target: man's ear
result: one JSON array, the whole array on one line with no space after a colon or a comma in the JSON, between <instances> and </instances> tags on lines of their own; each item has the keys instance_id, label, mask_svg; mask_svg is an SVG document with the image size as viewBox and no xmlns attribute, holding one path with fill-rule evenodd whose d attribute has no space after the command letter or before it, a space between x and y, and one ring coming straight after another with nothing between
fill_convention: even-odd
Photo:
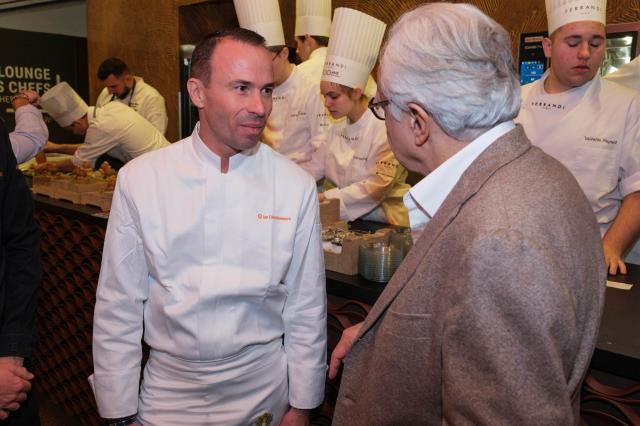
<instances>
[{"instance_id":1,"label":"man's ear","mask_svg":"<svg viewBox=\"0 0 640 426\"><path fill-rule=\"evenodd\" d=\"M552 48L553 40L549 37L544 37L542 43L543 50L544 54L547 59L551 58Z\"/></svg>"},{"instance_id":2,"label":"man's ear","mask_svg":"<svg viewBox=\"0 0 640 426\"><path fill-rule=\"evenodd\" d=\"M430 131L431 118L424 108L415 103L409 103L408 106L411 119L410 123L411 129L414 135L416 146L421 146L428 140Z\"/></svg>"},{"instance_id":3,"label":"man's ear","mask_svg":"<svg viewBox=\"0 0 640 426\"><path fill-rule=\"evenodd\" d=\"M204 93L204 86L201 80L196 78L189 78L187 82L187 89L191 100L194 105L198 108L204 108L204 102L205 98Z\"/></svg>"},{"instance_id":4,"label":"man's ear","mask_svg":"<svg viewBox=\"0 0 640 426\"><path fill-rule=\"evenodd\" d=\"M280 52L279 51L279 56L282 57L283 57L288 60L289 54L289 50L287 46L284 46Z\"/></svg>"}]
</instances>

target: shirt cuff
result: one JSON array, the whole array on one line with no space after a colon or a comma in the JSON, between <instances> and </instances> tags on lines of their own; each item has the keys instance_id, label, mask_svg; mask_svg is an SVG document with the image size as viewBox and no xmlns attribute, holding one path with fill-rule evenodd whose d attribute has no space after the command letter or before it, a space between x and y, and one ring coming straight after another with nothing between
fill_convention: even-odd
<instances>
[{"instance_id":1,"label":"shirt cuff","mask_svg":"<svg viewBox=\"0 0 640 426\"><path fill-rule=\"evenodd\" d=\"M312 409L317 407L324 401L324 392L326 373L326 366L322 365L315 368L307 366L293 364L289 363L288 367L289 387L289 402L290 406L300 409Z\"/></svg>"}]
</instances>

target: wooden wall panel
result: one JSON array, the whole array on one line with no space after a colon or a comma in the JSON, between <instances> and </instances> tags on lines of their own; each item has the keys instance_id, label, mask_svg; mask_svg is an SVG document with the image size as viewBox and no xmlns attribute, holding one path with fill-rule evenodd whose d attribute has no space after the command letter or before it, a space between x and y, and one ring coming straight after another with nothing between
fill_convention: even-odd
<instances>
[{"instance_id":1,"label":"wooden wall panel","mask_svg":"<svg viewBox=\"0 0 640 426\"><path fill-rule=\"evenodd\" d=\"M179 10L181 6L201 5L206 8L229 0L87 0L87 28L88 38L90 87L91 103L95 102L99 91L99 85L95 73L100 62L108 56L118 56L128 63L133 72L142 76L162 93L167 102L169 117L168 140L175 141L178 134L178 103L179 77L178 46L182 37L188 38L190 33L198 33L203 30L190 31L188 25L207 29L207 19L211 19L213 28L221 15L210 12L202 13L195 19L183 19L182 29L179 24ZM469 0L504 26L512 34L514 53L517 53L517 41L520 32L546 29L546 21L544 0ZM333 7L349 7L358 9L391 24L402 13L426 2L417 0L333 0ZM640 0L608 0L608 23L640 21ZM280 0L283 25L288 45L295 46L293 35L295 16L295 0Z\"/></svg>"}]
</instances>

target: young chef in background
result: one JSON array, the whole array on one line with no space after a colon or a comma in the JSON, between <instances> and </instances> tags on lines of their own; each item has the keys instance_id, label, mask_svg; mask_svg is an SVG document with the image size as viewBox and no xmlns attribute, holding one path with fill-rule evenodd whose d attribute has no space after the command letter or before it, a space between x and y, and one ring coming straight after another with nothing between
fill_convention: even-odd
<instances>
[{"instance_id":1,"label":"young chef in background","mask_svg":"<svg viewBox=\"0 0 640 426\"><path fill-rule=\"evenodd\" d=\"M45 152L56 152L73 155L73 159L63 160L40 166L70 172L74 167L86 164L94 168L96 161L102 154L107 154L124 163L147 152L167 146L170 144L155 127L132 109L118 102L111 102L102 107L88 107L79 95L65 82L61 82L43 94L41 101L42 108L62 127L77 135L85 136L83 144L64 144L48 143L45 147Z\"/></svg>"},{"instance_id":2,"label":"young chef in background","mask_svg":"<svg viewBox=\"0 0 640 426\"><path fill-rule=\"evenodd\" d=\"M313 81L307 76L299 72L296 66L288 61L289 51L285 43L278 0L233 0L240 26L256 32L265 38L267 48L272 52L274 73L273 108L266 125L261 140L278 152L284 155L306 170L316 146L326 138L325 134L329 124L329 119L325 112L319 89L319 80Z\"/></svg>"},{"instance_id":3,"label":"young chef in background","mask_svg":"<svg viewBox=\"0 0 640 426\"><path fill-rule=\"evenodd\" d=\"M320 201L337 198L340 202L340 219L350 221L360 218L404 226L408 226L408 216L402 198L409 188L405 181L407 172L395 159L388 142L384 122L375 117L368 107L368 100L362 90L376 61L386 26L383 22L353 9L339 8L335 11L328 54L325 63L321 85L326 107L334 118L347 118L330 126L326 142L319 147L312 162L312 173L317 180L325 178L325 191L319 194Z\"/></svg>"},{"instance_id":4,"label":"young chef in background","mask_svg":"<svg viewBox=\"0 0 640 426\"><path fill-rule=\"evenodd\" d=\"M101 107L112 101L117 101L132 108L151 123L163 136L166 132L168 120L164 98L158 91L147 83L140 77L131 74L127 65L121 60L117 58L108 58L99 65L97 76L104 86L96 102L96 106Z\"/></svg>"},{"instance_id":5,"label":"young chef in background","mask_svg":"<svg viewBox=\"0 0 640 426\"><path fill-rule=\"evenodd\" d=\"M237 425L266 424L289 426L309 424L308 411L323 401L326 364L326 296L317 195L312 177L258 140L271 110L273 79L272 55L261 36L245 29L233 29L211 34L198 44L192 55L192 75L187 84L191 100L198 109L200 120L191 136L166 148L135 159L120 170L107 230L94 319L94 390L100 415L111 425L138 420L145 426ZM145 341L151 349L141 388L139 384L143 329Z\"/></svg>"},{"instance_id":6,"label":"young chef in background","mask_svg":"<svg viewBox=\"0 0 640 426\"><path fill-rule=\"evenodd\" d=\"M605 257L610 273L627 273L623 260L625 253L633 247L640 232L640 125L640 98L637 92L601 78L598 73L604 57L606 46L605 34L606 0L584 0L578 5L569 5L553 0L546 0L550 36L543 41L544 54L551 59L551 67L541 79L522 88L522 105L517 121L522 124L531 141L559 160L573 173L590 202L600 226ZM640 243L626 256L629 263L640 263Z\"/></svg>"},{"instance_id":7,"label":"young chef in background","mask_svg":"<svg viewBox=\"0 0 640 426\"><path fill-rule=\"evenodd\" d=\"M32 158L42 150L48 139L49 134L48 129L43 120L42 113L37 107L40 102L40 97L36 92L29 90L25 90L13 96L11 102L15 112L15 128L9 135L12 148L18 164L22 163Z\"/></svg>"}]
</instances>

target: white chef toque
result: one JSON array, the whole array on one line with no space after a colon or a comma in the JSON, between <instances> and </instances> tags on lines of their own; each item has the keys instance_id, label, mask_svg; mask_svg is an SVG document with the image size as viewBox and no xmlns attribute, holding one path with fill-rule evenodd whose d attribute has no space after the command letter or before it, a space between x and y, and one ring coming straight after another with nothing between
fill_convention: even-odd
<instances>
[{"instance_id":1,"label":"white chef toque","mask_svg":"<svg viewBox=\"0 0 640 426\"><path fill-rule=\"evenodd\" d=\"M41 107L62 127L66 127L70 125L75 121L83 117L88 112L88 106L84 101L74 90L68 83L63 81L51 88L42 95L40 103Z\"/></svg>"},{"instance_id":2,"label":"white chef toque","mask_svg":"<svg viewBox=\"0 0 640 426\"><path fill-rule=\"evenodd\" d=\"M240 27L251 30L259 34L266 39L266 47L280 46L284 46L285 42L278 0L234 0L234 4Z\"/></svg>"},{"instance_id":3,"label":"white chef toque","mask_svg":"<svg viewBox=\"0 0 640 426\"><path fill-rule=\"evenodd\" d=\"M322 80L337 83L348 87L364 89L370 73L376 62L386 27L385 23L359 11L347 8L336 8L334 14L333 22L331 27L330 40L322 74Z\"/></svg>"},{"instance_id":4,"label":"white chef toque","mask_svg":"<svg viewBox=\"0 0 640 426\"><path fill-rule=\"evenodd\" d=\"M550 35L560 27L567 24L580 21L592 21L599 22L606 26L606 0L545 0L548 24L548 32Z\"/></svg>"},{"instance_id":5,"label":"white chef toque","mask_svg":"<svg viewBox=\"0 0 640 426\"><path fill-rule=\"evenodd\" d=\"M331 0L296 0L296 11L295 36L300 37L306 34L313 36L329 37L331 28Z\"/></svg>"}]
</instances>

